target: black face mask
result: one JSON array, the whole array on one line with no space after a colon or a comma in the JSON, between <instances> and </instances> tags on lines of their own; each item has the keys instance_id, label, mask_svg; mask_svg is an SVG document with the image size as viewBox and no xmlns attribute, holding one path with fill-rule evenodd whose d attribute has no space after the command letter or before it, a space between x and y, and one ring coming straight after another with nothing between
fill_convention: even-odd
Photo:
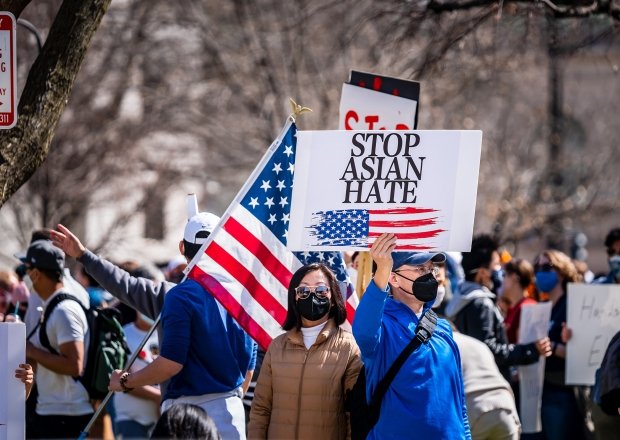
<instances>
[{"instance_id":1,"label":"black face mask","mask_svg":"<svg viewBox=\"0 0 620 440\"><path fill-rule=\"evenodd\" d=\"M413 296L420 301L425 303L436 300L438 288L438 283L433 274L432 273L428 273L417 278L413 283L413 292L409 292L401 288L405 292ZM413 281L397 272L394 273L410 281Z\"/></svg>"},{"instance_id":2,"label":"black face mask","mask_svg":"<svg viewBox=\"0 0 620 440\"><path fill-rule=\"evenodd\" d=\"M330 298L319 298L314 291L306 298L297 300L297 305L300 315L310 321L317 321L326 315L330 309Z\"/></svg>"}]
</instances>

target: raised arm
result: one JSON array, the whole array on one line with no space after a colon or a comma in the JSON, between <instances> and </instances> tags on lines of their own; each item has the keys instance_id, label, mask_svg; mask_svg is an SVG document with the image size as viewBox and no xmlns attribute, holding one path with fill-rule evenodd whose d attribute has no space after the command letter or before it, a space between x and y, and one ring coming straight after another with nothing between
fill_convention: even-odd
<instances>
[{"instance_id":1,"label":"raised arm","mask_svg":"<svg viewBox=\"0 0 620 440\"><path fill-rule=\"evenodd\" d=\"M166 281L162 282L155 282L146 278L133 277L127 272L106 260L97 256L83 246L82 242L67 228L59 223L57 230L50 231L53 244L63 250L66 254L75 258L82 264L86 270L103 288L122 301L150 318L155 319L162 310L165 293L175 285Z\"/></svg>"},{"instance_id":2,"label":"raised arm","mask_svg":"<svg viewBox=\"0 0 620 440\"><path fill-rule=\"evenodd\" d=\"M381 327L388 288L388 284L393 262L391 254L396 245L396 236L392 234L383 234L373 244L370 251L371 255L378 267L373 278L367 288L356 311L356 315L353 324L353 334L364 358L373 354L381 338Z\"/></svg>"}]
</instances>

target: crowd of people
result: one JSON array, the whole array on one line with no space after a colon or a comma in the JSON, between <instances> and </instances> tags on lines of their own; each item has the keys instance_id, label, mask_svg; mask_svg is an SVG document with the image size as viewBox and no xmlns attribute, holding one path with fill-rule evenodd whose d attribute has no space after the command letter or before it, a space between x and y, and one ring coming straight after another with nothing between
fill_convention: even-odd
<instances>
[{"instance_id":1,"label":"crowd of people","mask_svg":"<svg viewBox=\"0 0 620 440\"><path fill-rule=\"evenodd\" d=\"M567 327L567 283L585 282L583 271L565 253L551 249L540 252L533 261L510 257L490 235L474 236L470 252L462 253L460 261L442 252L394 252L399 239L391 233L378 237L369 251L374 262L373 278L361 297L351 333L342 328L348 312L335 275L326 264L307 264L294 273L288 289L287 315L281 336L277 336L264 353L227 311L195 281L183 278L183 270L219 222L217 215L202 212L188 219L179 248L181 256L159 271L131 260L117 265L89 251L71 231L60 224L57 229L36 231L16 270L0 272L0 319L6 321L25 321L27 362L16 366L15 378L25 383L27 396L27 438L78 438L100 402L94 402L79 380L87 362L89 326L86 313L89 308L118 307L129 350L139 352L136 362L126 371L113 371L108 390L116 392L105 408L116 438L350 439L360 414L349 413L354 389L360 386L371 416L364 429L365 438L500 439L620 439L620 334L611 340L593 388L565 385L566 343L580 329ZM526 434L521 430L518 366L531 364L546 359L541 409L542 433ZM548 300L552 306L548 335L528 344L518 342L521 311L525 305ZM593 279L592 283L620 284L620 228L610 231L605 241L610 271ZM77 260L75 279L67 267L66 256ZM161 320L157 330L143 343L155 321ZM71 295L72 301L53 301L60 295ZM350 267L355 272L356 253Z\"/></svg>"}]
</instances>

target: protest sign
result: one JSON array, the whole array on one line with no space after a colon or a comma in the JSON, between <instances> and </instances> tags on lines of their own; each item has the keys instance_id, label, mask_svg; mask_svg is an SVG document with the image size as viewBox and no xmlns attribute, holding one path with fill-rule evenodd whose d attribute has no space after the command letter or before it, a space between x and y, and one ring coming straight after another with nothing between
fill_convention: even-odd
<instances>
[{"instance_id":1,"label":"protest sign","mask_svg":"<svg viewBox=\"0 0 620 440\"><path fill-rule=\"evenodd\" d=\"M414 128L417 111L417 101L351 85L344 83L340 103L340 112L339 129L344 130L410 130Z\"/></svg>"},{"instance_id":2,"label":"protest sign","mask_svg":"<svg viewBox=\"0 0 620 440\"><path fill-rule=\"evenodd\" d=\"M429 250L468 251L471 244L481 149L482 131L448 131L431 130L425 131L299 131L287 247L293 250L366 250L382 232L392 232L398 235L397 250Z\"/></svg>"},{"instance_id":3,"label":"protest sign","mask_svg":"<svg viewBox=\"0 0 620 440\"><path fill-rule=\"evenodd\" d=\"M545 357L540 357L537 363L524 366L519 366L520 412L523 433L533 433L542 431L541 416L540 412L545 366ZM551 311L551 302L531 304L522 306L519 328L519 344L525 344L534 342L547 336Z\"/></svg>"},{"instance_id":4,"label":"protest sign","mask_svg":"<svg viewBox=\"0 0 620 440\"><path fill-rule=\"evenodd\" d=\"M25 385L15 377L15 371L19 365L25 362L25 325L21 323L0 323L0 440L25 439Z\"/></svg>"},{"instance_id":5,"label":"protest sign","mask_svg":"<svg viewBox=\"0 0 620 440\"><path fill-rule=\"evenodd\" d=\"M596 371L600 366L607 347L611 339L620 329L620 286L613 284L590 285L569 283L567 294L567 327L572 330L572 336L566 346L566 384L593 385Z\"/></svg>"}]
</instances>

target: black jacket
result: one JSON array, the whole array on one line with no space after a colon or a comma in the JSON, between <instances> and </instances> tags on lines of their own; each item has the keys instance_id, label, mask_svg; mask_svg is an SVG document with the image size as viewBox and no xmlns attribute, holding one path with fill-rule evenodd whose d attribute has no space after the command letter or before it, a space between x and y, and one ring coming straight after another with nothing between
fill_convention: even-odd
<instances>
[{"instance_id":1,"label":"black jacket","mask_svg":"<svg viewBox=\"0 0 620 440\"><path fill-rule=\"evenodd\" d=\"M451 318L460 332L475 338L485 343L490 349L503 376L510 382L510 366L531 364L537 361L539 356L535 343L523 344L509 344L504 326L503 319L494 301L494 295L488 290L477 284L465 282L460 288L460 304L451 308L454 314ZM459 295L455 295L454 301Z\"/></svg>"}]
</instances>

